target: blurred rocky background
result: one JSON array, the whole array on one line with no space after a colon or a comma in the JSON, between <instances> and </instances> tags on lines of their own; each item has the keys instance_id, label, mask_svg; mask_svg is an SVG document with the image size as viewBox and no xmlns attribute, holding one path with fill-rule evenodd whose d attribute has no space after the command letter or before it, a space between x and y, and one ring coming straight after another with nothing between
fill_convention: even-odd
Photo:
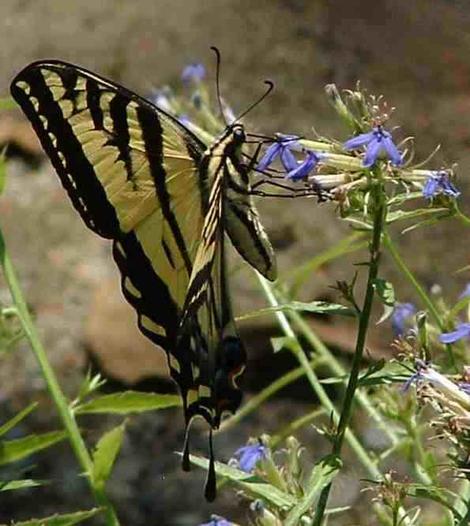
<instances>
[{"instance_id":1,"label":"blurred rocky background","mask_svg":"<svg viewBox=\"0 0 470 526\"><path fill-rule=\"evenodd\" d=\"M353 88L358 79L371 93L382 93L396 109L393 124L400 126L398 137L416 136L416 159L425 159L438 143L444 146L434 159L435 168L457 162L462 209L469 211L470 117L470 13L467 2L455 0L349 0L197 0L108 0L63 2L59 0L1 0L0 5L0 96L6 96L11 77L29 62L42 58L59 58L85 66L144 95L160 85L177 85L182 67L191 62L202 61L214 79L214 58L208 47L215 44L222 52L221 90L237 112L251 103L263 89L262 79L274 79L277 91L247 117L247 125L256 131L310 134L312 126L323 135L346 139L346 130L339 125L323 94L323 86L334 81L341 88ZM109 378L108 390L126 387L163 391L172 389L166 373L166 360L135 330L134 314L120 296L118 274L111 261L109 244L88 232L72 207L19 110L0 114L0 144L9 146L8 183L0 202L0 223L49 355L65 390L73 396L90 363ZM203 473L182 474L174 451L182 449L182 416L176 411L130 418L125 445L109 488L124 525L193 526L216 511L244 524L243 506L234 505L233 495L222 495L214 505L205 504L202 494ZM264 222L277 249L281 276L348 234L350 229L335 218L333 206L310 201L263 201L260 205ZM53 481L46 487L0 497L0 520L7 521L90 506L88 493L66 443L33 459L30 468L36 477ZM411 267L428 288L437 283L454 299L469 277L464 273L455 276L454 271L468 264L468 246L455 222L448 221L430 229L420 229L400 237L400 245ZM18 432L49 430L59 425L36 364L25 343L16 352L0 356L0 423L32 400L40 400L40 409ZM219 458L226 460L248 437L275 430L279 421L287 421L315 405L308 388L300 381L262 411L215 441ZM242 332L251 356L246 381L247 390L252 393L295 364L285 356L272 356L268 339L277 331L269 318L242 325ZM303 290L302 299L335 298L329 286L352 275L360 254L322 268ZM238 313L265 304L249 271L234 258L233 291ZM320 334L347 359L355 334L349 325L312 320ZM350 505L360 498L354 466L338 485L334 505ZM381 330L370 341L371 359L389 355L390 332ZM113 423L112 419L90 418L82 423L91 443ZM325 450L314 430L306 428L301 435L313 460ZM397 282L398 298L402 301L414 300L405 286ZM386 277L395 282L399 278L391 263L386 262ZM0 301L8 306L9 294L2 284Z\"/></svg>"}]
</instances>

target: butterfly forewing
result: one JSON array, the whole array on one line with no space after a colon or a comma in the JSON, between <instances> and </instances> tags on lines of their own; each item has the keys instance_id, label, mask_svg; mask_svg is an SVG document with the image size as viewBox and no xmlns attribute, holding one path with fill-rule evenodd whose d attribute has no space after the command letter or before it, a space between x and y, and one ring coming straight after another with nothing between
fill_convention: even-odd
<instances>
[{"instance_id":1,"label":"butterfly forewing","mask_svg":"<svg viewBox=\"0 0 470 526\"><path fill-rule=\"evenodd\" d=\"M30 120L72 201L87 225L99 235L115 240L113 252L122 274L122 288L127 299L137 311L142 332L169 353L169 361L172 374L184 392L193 382L188 356L175 355L180 312L183 306L207 206L207 183L198 168L204 145L174 119L131 92L81 68L60 62L40 62L28 66L14 80L11 88L12 94Z\"/></svg>"}]
</instances>

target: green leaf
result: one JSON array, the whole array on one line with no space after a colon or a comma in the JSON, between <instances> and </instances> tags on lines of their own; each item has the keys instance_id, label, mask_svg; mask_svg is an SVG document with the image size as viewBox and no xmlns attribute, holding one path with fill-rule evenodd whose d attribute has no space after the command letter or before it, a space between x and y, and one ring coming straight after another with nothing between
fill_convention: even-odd
<instances>
[{"instance_id":1,"label":"green leaf","mask_svg":"<svg viewBox=\"0 0 470 526\"><path fill-rule=\"evenodd\" d=\"M0 465L6 464L20 460L32 454L49 447L61 441L66 437L66 433L62 431L56 431L38 435L34 434L23 438L12 440L0 440Z\"/></svg>"},{"instance_id":2,"label":"green leaf","mask_svg":"<svg viewBox=\"0 0 470 526\"><path fill-rule=\"evenodd\" d=\"M426 208L424 209L416 209L409 211L398 210L387 214L386 224L390 224L397 221L404 220L414 219L419 218L426 218L427 221L429 218L440 217L444 217L450 215L450 212L448 208Z\"/></svg>"},{"instance_id":3,"label":"green leaf","mask_svg":"<svg viewBox=\"0 0 470 526\"><path fill-rule=\"evenodd\" d=\"M365 387L370 387L375 385L379 385L395 383L402 383L409 379L410 373L404 369L402 365L394 361L389 361L379 360L378 362L372 365L364 372L360 376L358 380L358 386Z\"/></svg>"},{"instance_id":4,"label":"green leaf","mask_svg":"<svg viewBox=\"0 0 470 526\"><path fill-rule=\"evenodd\" d=\"M374 279L374 287L376 292L384 307L384 311L382 315L375 325L379 325L389 318L392 313L394 309L395 301L395 297L393 285L389 282L380 278Z\"/></svg>"},{"instance_id":5,"label":"green leaf","mask_svg":"<svg viewBox=\"0 0 470 526\"><path fill-rule=\"evenodd\" d=\"M34 487L40 486L44 484L44 481L39 480L27 479L21 480L13 480L6 482L0 482L0 491L7 491L16 490Z\"/></svg>"},{"instance_id":6,"label":"green leaf","mask_svg":"<svg viewBox=\"0 0 470 526\"><path fill-rule=\"evenodd\" d=\"M416 484L411 484L406 486L406 492L408 496L428 499L438 503L450 510L454 516L454 519L460 520L462 518L460 514L454 506L455 498L461 500L460 496L448 489L432 485Z\"/></svg>"},{"instance_id":7,"label":"green leaf","mask_svg":"<svg viewBox=\"0 0 470 526\"><path fill-rule=\"evenodd\" d=\"M67 514L59 515L58 514L40 519L31 519L27 521L17 522L12 523L12 526L71 526L93 517L102 512L102 509L98 508L94 508L94 509Z\"/></svg>"},{"instance_id":8,"label":"green leaf","mask_svg":"<svg viewBox=\"0 0 470 526\"><path fill-rule=\"evenodd\" d=\"M342 305L321 301L305 302L294 301L257 310L237 317L237 321L249 319L281 311L300 311L318 314L333 315L340 315L352 317L356 316L356 313L351 309Z\"/></svg>"},{"instance_id":9,"label":"green leaf","mask_svg":"<svg viewBox=\"0 0 470 526\"><path fill-rule=\"evenodd\" d=\"M285 349L292 349L294 346L297 347L299 346L297 339L295 337L284 336L280 337L275 337L271 338L271 344L273 348L273 353L277 353Z\"/></svg>"},{"instance_id":10,"label":"green leaf","mask_svg":"<svg viewBox=\"0 0 470 526\"><path fill-rule=\"evenodd\" d=\"M75 412L79 414L90 413L110 413L119 414L138 413L148 411L173 407L182 405L181 398L177 395L160 394L131 391L127 391L120 393L101 396L76 407Z\"/></svg>"},{"instance_id":11,"label":"green leaf","mask_svg":"<svg viewBox=\"0 0 470 526\"><path fill-rule=\"evenodd\" d=\"M103 435L98 442L95 450L93 453L93 457L92 478L94 482L94 486L99 489L103 489L107 480L110 475L114 464L121 447L125 428L125 424L122 424Z\"/></svg>"},{"instance_id":12,"label":"green leaf","mask_svg":"<svg viewBox=\"0 0 470 526\"><path fill-rule=\"evenodd\" d=\"M291 510L283 522L283 526L298 526L303 515L307 513L314 504L324 487L331 483L331 482L343 464L337 456L329 455L316 464L312 471L308 482L304 491L304 496Z\"/></svg>"},{"instance_id":13,"label":"green leaf","mask_svg":"<svg viewBox=\"0 0 470 526\"><path fill-rule=\"evenodd\" d=\"M0 427L0 437L9 432L13 428L34 410L38 404L34 402L21 411L16 415Z\"/></svg>"},{"instance_id":14,"label":"green leaf","mask_svg":"<svg viewBox=\"0 0 470 526\"><path fill-rule=\"evenodd\" d=\"M249 474L216 461L215 465L217 475L227 479L254 498L261 498L269 502L277 508L292 508L296 503L296 499L292 496L265 482L255 475ZM195 456L191 454L190 459L192 463L207 470L209 466L209 461L205 458Z\"/></svg>"},{"instance_id":15,"label":"green leaf","mask_svg":"<svg viewBox=\"0 0 470 526\"><path fill-rule=\"evenodd\" d=\"M411 192L401 193L396 195L388 200L387 203L388 207L390 207L394 205L400 205L410 200L417 199L422 199L423 197L422 191L414 191L416 192Z\"/></svg>"}]
</instances>

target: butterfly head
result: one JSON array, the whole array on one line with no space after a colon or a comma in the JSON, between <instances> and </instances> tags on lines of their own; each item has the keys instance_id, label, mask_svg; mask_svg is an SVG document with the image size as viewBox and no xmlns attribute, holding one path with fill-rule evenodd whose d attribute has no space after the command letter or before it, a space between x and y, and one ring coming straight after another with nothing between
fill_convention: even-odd
<instances>
[{"instance_id":1,"label":"butterfly head","mask_svg":"<svg viewBox=\"0 0 470 526\"><path fill-rule=\"evenodd\" d=\"M231 133L232 139L234 144L238 145L242 145L246 140L245 130L243 125L239 123L237 123L231 126Z\"/></svg>"}]
</instances>

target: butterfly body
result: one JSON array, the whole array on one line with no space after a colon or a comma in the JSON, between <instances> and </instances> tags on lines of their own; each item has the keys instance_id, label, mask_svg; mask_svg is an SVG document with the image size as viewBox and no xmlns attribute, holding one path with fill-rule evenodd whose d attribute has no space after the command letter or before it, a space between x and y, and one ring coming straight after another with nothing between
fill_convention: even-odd
<instances>
[{"instance_id":1,"label":"butterfly body","mask_svg":"<svg viewBox=\"0 0 470 526\"><path fill-rule=\"evenodd\" d=\"M121 273L123 295L136 311L140 330L154 343L166 351L171 374L181 390L187 427L194 416L201 416L214 428L218 427L223 411L236 411L241 399L237 381L245 365L245 350L234 325L226 274L225 233L245 260L271 280L276 276L273 251L259 219L250 194L249 169L241 160L241 151L245 141L244 127L237 123L230 126L210 145L206 145L172 116L129 90L78 66L51 59L30 64L16 76L11 85L11 93L29 119L75 207L88 227L101 236L112 240L114 258Z\"/></svg>"}]
</instances>

